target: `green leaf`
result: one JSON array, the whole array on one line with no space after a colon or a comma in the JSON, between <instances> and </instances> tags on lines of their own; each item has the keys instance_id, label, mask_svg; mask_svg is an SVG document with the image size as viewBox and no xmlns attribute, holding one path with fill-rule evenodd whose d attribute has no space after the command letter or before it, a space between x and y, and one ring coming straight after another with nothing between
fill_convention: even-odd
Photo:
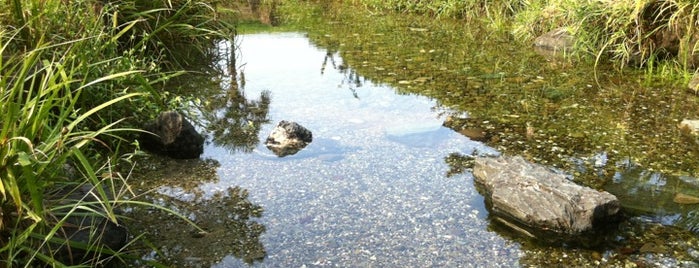
<instances>
[{"instance_id":1,"label":"green leaf","mask_svg":"<svg viewBox=\"0 0 699 268\"><path fill-rule=\"evenodd\" d=\"M31 165L33 161L32 161L30 156L25 152L19 152L17 162L22 166L27 166Z\"/></svg>"}]
</instances>

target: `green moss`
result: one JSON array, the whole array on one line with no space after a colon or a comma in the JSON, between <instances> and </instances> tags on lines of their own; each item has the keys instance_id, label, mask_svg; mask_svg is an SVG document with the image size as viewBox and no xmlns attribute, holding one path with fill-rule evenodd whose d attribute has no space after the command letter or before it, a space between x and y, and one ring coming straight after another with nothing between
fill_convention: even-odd
<instances>
[{"instance_id":1,"label":"green moss","mask_svg":"<svg viewBox=\"0 0 699 268\"><path fill-rule=\"evenodd\" d=\"M257 20L248 20L246 21L241 21L236 24L236 29L238 34L244 34L263 33L282 32L286 32L296 30L288 25L273 26L268 24L265 24Z\"/></svg>"}]
</instances>

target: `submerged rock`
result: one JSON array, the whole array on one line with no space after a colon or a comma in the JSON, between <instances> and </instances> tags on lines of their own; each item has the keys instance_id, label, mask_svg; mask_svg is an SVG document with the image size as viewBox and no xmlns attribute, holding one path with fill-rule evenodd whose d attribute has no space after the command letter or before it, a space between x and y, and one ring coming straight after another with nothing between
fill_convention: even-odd
<instances>
[{"instance_id":1,"label":"submerged rock","mask_svg":"<svg viewBox=\"0 0 699 268\"><path fill-rule=\"evenodd\" d=\"M543 166L528 162L520 157L512 157L503 156L496 158L480 157L476 159L473 171L476 183L480 184L485 191L486 202L490 202L492 211L497 216L513 220L518 224L524 225L522 230L529 229L573 235L578 235L584 232L591 231L607 222L616 221L620 208L620 203L615 196L607 192L601 192L588 187L578 185L569 180L562 174L556 173Z\"/></svg>"},{"instance_id":2,"label":"submerged rock","mask_svg":"<svg viewBox=\"0 0 699 268\"><path fill-rule=\"evenodd\" d=\"M278 123L264 143L266 146L279 157L283 157L288 155L292 155L304 148L310 143L312 142L312 132L295 122L291 122L283 120Z\"/></svg>"},{"instance_id":3,"label":"submerged rock","mask_svg":"<svg viewBox=\"0 0 699 268\"><path fill-rule=\"evenodd\" d=\"M692 93L699 94L699 72L698 72L696 73L695 73L688 84L688 88Z\"/></svg>"},{"instance_id":4,"label":"submerged rock","mask_svg":"<svg viewBox=\"0 0 699 268\"><path fill-rule=\"evenodd\" d=\"M538 48L550 51L557 52L561 52L572 51L574 44L574 37L570 33L568 29L564 27L560 27L552 30L538 37L534 41L534 46Z\"/></svg>"},{"instance_id":5,"label":"submerged rock","mask_svg":"<svg viewBox=\"0 0 699 268\"><path fill-rule=\"evenodd\" d=\"M676 194L673 199L673 203L674 202L678 204L699 204L699 197L682 193L676 193Z\"/></svg>"},{"instance_id":6,"label":"submerged rock","mask_svg":"<svg viewBox=\"0 0 699 268\"><path fill-rule=\"evenodd\" d=\"M680 129L685 129L689 132L693 134L695 134L699 133L699 120L695 120L685 119L681 121L679 125Z\"/></svg>"},{"instance_id":7,"label":"submerged rock","mask_svg":"<svg viewBox=\"0 0 699 268\"><path fill-rule=\"evenodd\" d=\"M432 148L447 140L451 136L453 132L452 130L442 126L439 122L423 122L425 123L407 124L399 124L395 126L386 126L386 138L389 140L404 144L405 145L413 147L423 147Z\"/></svg>"},{"instance_id":8,"label":"submerged rock","mask_svg":"<svg viewBox=\"0 0 699 268\"><path fill-rule=\"evenodd\" d=\"M161 112L156 119L146 125L144 129L150 133L143 133L139 140L142 147L149 151L174 158L181 159L189 159L198 158L203 152L204 137L198 133L192 124L178 112L172 111Z\"/></svg>"}]
</instances>

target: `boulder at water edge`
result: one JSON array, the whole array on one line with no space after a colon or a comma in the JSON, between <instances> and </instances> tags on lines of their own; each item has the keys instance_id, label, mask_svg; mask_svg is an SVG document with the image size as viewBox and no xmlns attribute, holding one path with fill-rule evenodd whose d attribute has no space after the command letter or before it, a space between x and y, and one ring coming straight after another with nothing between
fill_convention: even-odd
<instances>
[{"instance_id":1,"label":"boulder at water edge","mask_svg":"<svg viewBox=\"0 0 699 268\"><path fill-rule=\"evenodd\" d=\"M620 204L617 198L609 193L578 185L569 180L562 174L556 173L541 165L528 162L520 157L512 157L503 156L495 158L482 157L476 158L473 172L476 183L480 184L485 192L486 202L490 202L492 212L497 216L510 220L529 229L573 235L577 235L601 227L604 223L616 220L620 210Z\"/></svg>"},{"instance_id":2,"label":"boulder at water edge","mask_svg":"<svg viewBox=\"0 0 699 268\"><path fill-rule=\"evenodd\" d=\"M272 131L268 138L266 140L264 145L279 157L283 157L288 155L292 155L304 148L310 143L312 142L312 132L295 122L281 120L278 124Z\"/></svg>"},{"instance_id":3,"label":"boulder at water edge","mask_svg":"<svg viewBox=\"0 0 699 268\"><path fill-rule=\"evenodd\" d=\"M124 226L114 222L103 216L104 212L96 197L98 195L93 185L85 184L78 187L61 189L55 193L48 195L48 202L59 208L52 211L57 220L65 218L54 236L62 241L69 241L73 244L62 242L52 247L54 258L65 264L72 265L82 264L86 261L96 261L106 258L110 255L109 250L117 252L128 244L128 231ZM90 245L94 251L84 250L85 245ZM109 190L105 189L109 199L113 199ZM81 204L73 211L72 209L76 204Z\"/></svg>"},{"instance_id":4,"label":"boulder at water edge","mask_svg":"<svg viewBox=\"0 0 699 268\"><path fill-rule=\"evenodd\" d=\"M144 129L150 133L143 133L139 141L142 147L149 151L174 158L181 159L189 159L198 158L203 152L204 137L198 133L191 123L179 113L174 111L167 111L161 113L156 119L146 125Z\"/></svg>"}]
</instances>

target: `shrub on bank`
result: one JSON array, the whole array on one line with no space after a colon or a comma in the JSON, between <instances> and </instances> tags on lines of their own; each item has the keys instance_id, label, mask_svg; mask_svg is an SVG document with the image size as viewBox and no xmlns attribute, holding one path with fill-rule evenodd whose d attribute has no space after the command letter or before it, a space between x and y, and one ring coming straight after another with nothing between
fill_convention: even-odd
<instances>
[{"instance_id":1,"label":"shrub on bank","mask_svg":"<svg viewBox=\"0 0 699 268\"><path fill-rule=\"evenodd\" d=\"M536 0L532 1L512 0L498 0L494 1L474 0L461 1L453 0L426 1L400 0L381 1L377 0L352 0L352 2L373 9L424 14L439 17L443 16L471 20L483 20L497 28L510 31L521 40L529 40L550 30L561 27L568 27L577 37L576 47L579 55L591 55L597 58L610 59L622 67L629 64L644 65L659 59L670 60L683 69L690 69L699 66L699 3L692 0L584 0Z\"/></svg>"},{"instance_id":2,"label":"shrub on bank","mask_svg":"<svg viewBox=\"0 0 699 268\"><path fill-rule=\"evenodd\" d=\"M630 0L622 1L600 0L577 1L565 0L543 2L535 8L528 8L516 15L512 32L521 37L527 38L556 27L564 26L572 29L577 38L580 51L600 57L610 58L621 67L628 65L642 66L657 60L672 60L680 67L687 69L695 68L699 63L699 34L697 30L699 14L699 2L687 0ZM547 28L539 27L541 24Z\"/></svg>"}]
</instances>

